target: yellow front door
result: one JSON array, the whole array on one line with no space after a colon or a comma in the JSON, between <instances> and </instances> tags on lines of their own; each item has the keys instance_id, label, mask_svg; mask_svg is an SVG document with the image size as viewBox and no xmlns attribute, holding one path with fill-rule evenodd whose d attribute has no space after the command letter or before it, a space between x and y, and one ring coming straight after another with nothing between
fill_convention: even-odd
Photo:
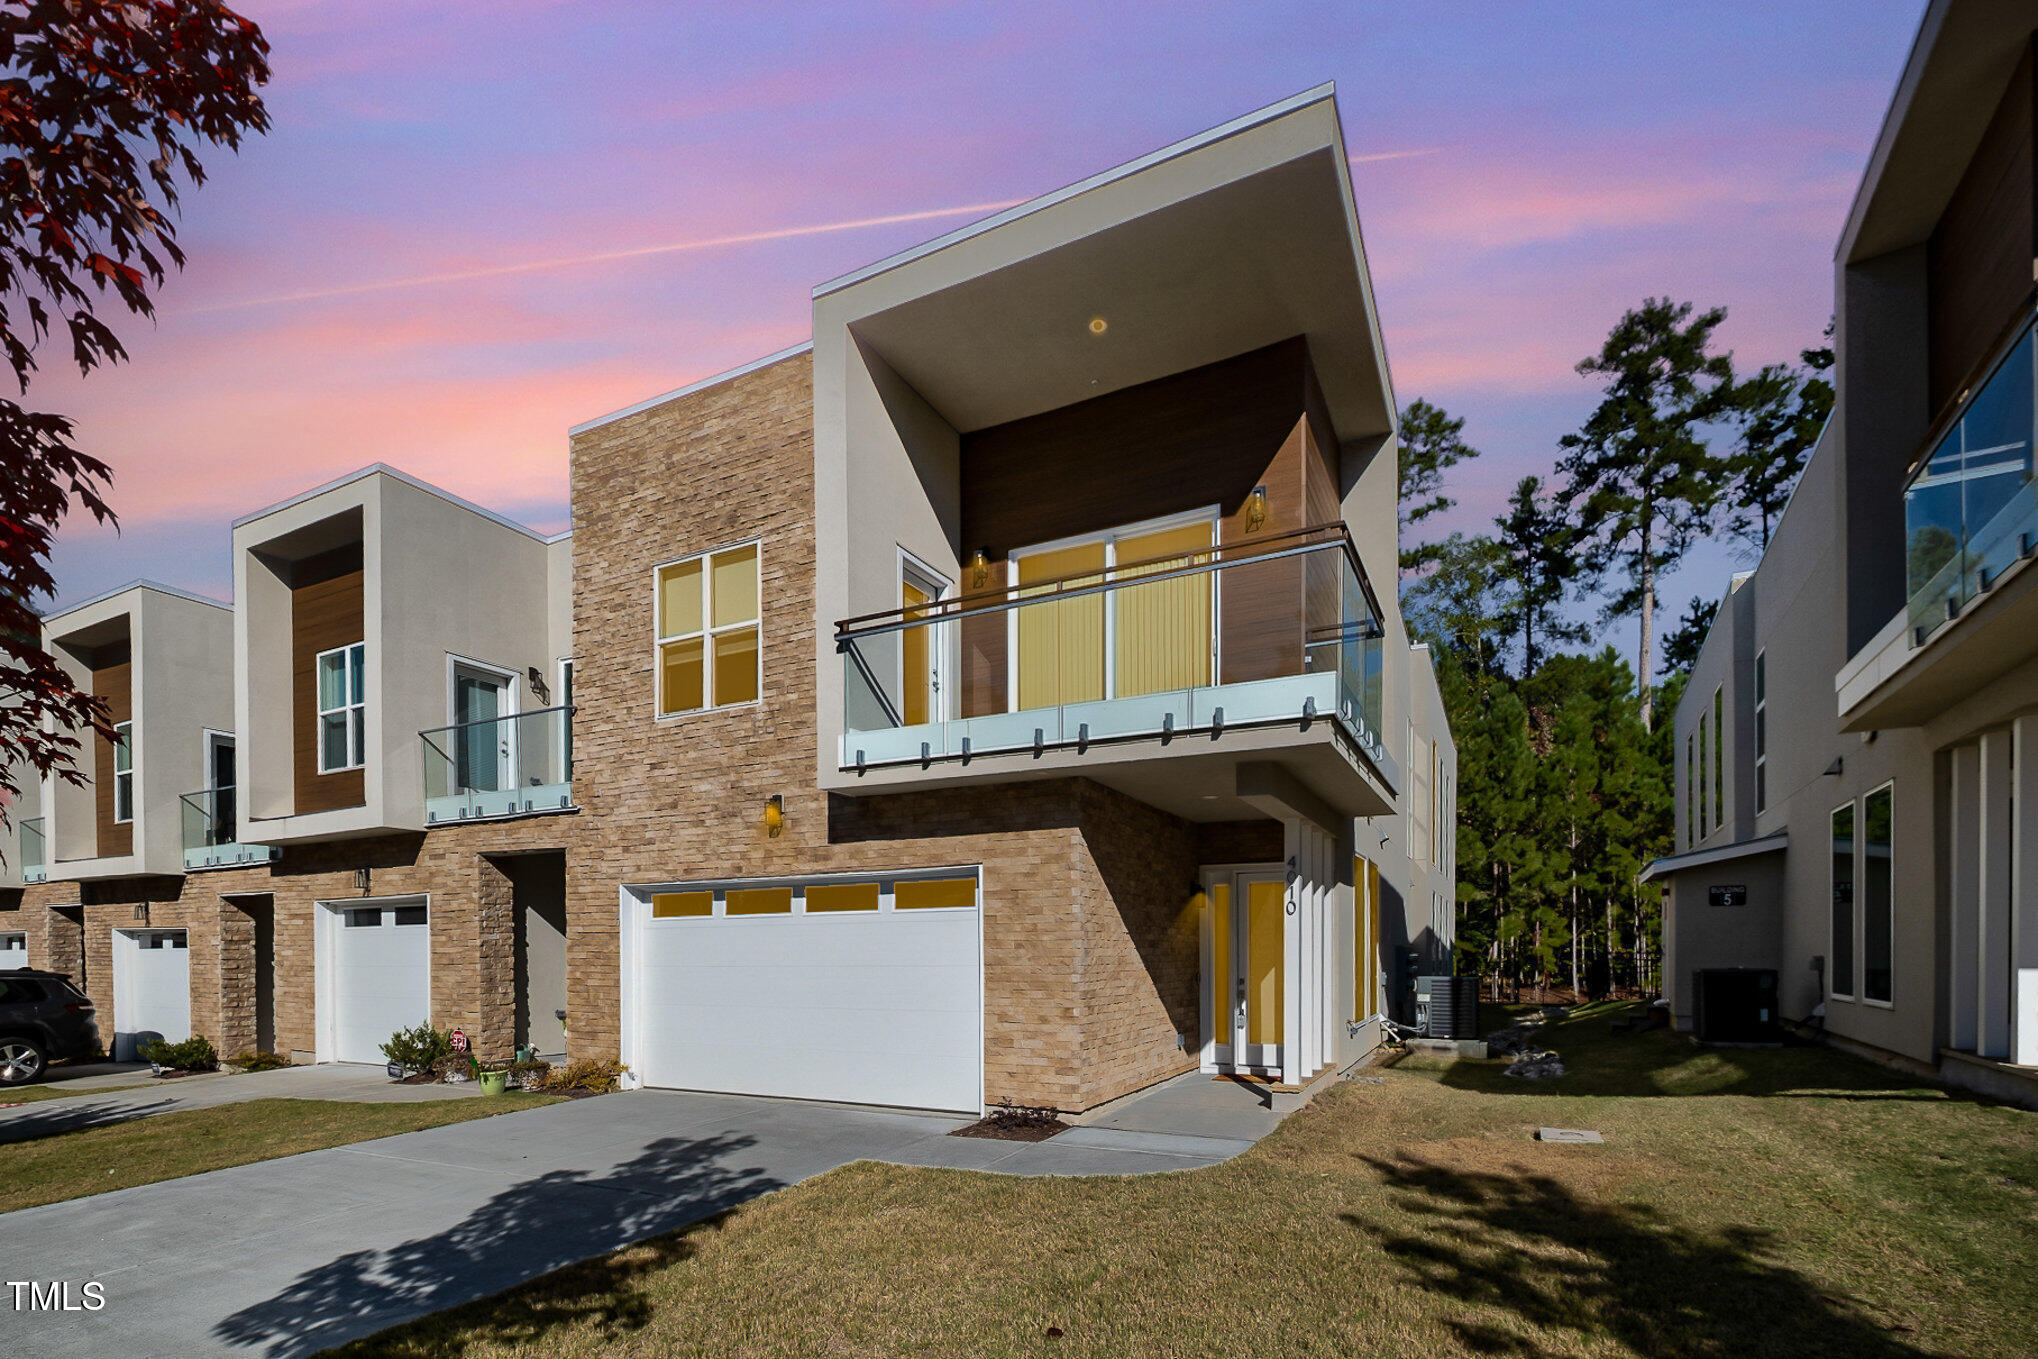
<instances>
[{"instance_id":1,"label":"yellow front door","mask_svg":"<svg viewBox=\"0 0 2038 1359\"><path fill-rule=\"evenodd\" d=\"M933 720L933 651L930 645L930 626L905 628L901 633L902 687L902 717L905 725L919 725ZM932 600L932 595L909 579L901 582L901 596L905 620L912 621L925 617L926 607Z\"/></svg>"}]
</instances>

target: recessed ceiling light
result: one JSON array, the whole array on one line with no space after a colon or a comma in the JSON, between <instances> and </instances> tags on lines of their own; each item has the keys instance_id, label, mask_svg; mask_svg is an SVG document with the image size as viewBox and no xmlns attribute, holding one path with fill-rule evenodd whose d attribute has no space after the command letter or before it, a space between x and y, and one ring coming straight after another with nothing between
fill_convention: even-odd
<instances>
[{"instance_id":1,"label":"recessed ceiling light","mask_svg":"<svg viewBox=\"0 0 2038 1359\"><path fill-rule=\"evenodd\" d=\"M1107 329L1107 322L1102 316L1092 317L1089 323L1089 330L1094 335L1103 335Z\"/></svg>"}]
</instances>

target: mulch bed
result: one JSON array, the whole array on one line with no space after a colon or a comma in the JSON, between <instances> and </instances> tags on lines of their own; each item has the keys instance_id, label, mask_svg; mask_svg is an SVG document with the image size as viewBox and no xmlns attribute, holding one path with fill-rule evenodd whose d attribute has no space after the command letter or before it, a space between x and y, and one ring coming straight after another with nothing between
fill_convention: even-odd
<instances>
[{"instance_id":1,"label":"mulch bed","mask_svg":"<svg viewBox=\"0 0 2038 1359\"><path fill-rule=\"evenodd\" d=\"M967 1126L952 1131L949 1135L1021 1142L1041 1142L1071 1127L1056 1117L1044 1117L1028 1114L995 1113Z\"/></svg>"}]
</instances>

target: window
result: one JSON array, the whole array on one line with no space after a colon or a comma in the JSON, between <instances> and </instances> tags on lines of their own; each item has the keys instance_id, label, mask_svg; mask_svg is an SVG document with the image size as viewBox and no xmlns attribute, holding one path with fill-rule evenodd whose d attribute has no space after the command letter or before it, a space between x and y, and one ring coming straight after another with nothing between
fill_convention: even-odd
<instances>
[{"instance_id":1,"label":"window","mask_svg":"<svg viewBox=\"0 0 2038 1359\"><path fill-rule=\"evenodd\" d=\"M766 887L762 888L729 889L725 895L725 914L731 916L790 914L792 910L792 891L790 887Z\"/></svg>"},{"instance_id":2,"label":"window","mask_svg":"<svg viewBox=\"0 0 2038 1359\"><path fill-rule=\"evenodd\" d=\"M26 979L6 978L0 980L0 1003L30 1003L44 1001L47 997L44 986L36 981Z\"/></svg>"},{"instance_id":3,"label":"window","mask_svg":"<svg viewBox=\"0 0 2038 1359\"><path fill-rule=\"evenodd\" d=\"M1864 799L1862 823L1862 862L1860 866L1862 930L1862 995L1865 1001L1887 1004L1892 1001L1892 944L1893 866L1892 842L1893 786L1884 786Z\"/></svg>"},{"instance_id":4,"label":"window","mask_svg":"<svg viewBox=\"0 0 2038 1359\"><path fill-rule=\"evenodd\" d=\"M1696 814L1695 745L1694 738L1688 733L1685 752L1684 807L1684 824L1686 847L1691 848L1696 842Z\"/></svg>"},{"instance_id":5,"label":"window","mask_svg":"<svg viewBox=\"0 0 2038 1359\"><path fill-rule=\"evenodd\" d=\"M318 654L316 661L318 712L318 769L321 774L363 767L365 763L365 644L359 642Z\"/></svg>"},{"instance_id":6,"label":"window","mask_svg":"<svg viewBox=\"0 0 2038 1359\"><path fill-rule=\"evenodd\" d=\"M806 887L804 893L805 910L808 914L841 912L876 911L880 909L880 890L877 882L838 884L813 884Z\"/></svg>"},{"instance_id":7,"label":"window","mask_svg":"<svg viewBox=\"0 0 2038 1359\"><path fill-rule=\"evenodd\" d=\"M237 816L235 741L231 734L208 730L206 734L206 762L211 821L207 831L207 845L225 845L235 843Z\"/></svg>"},{"instance_id":8,"label":"window","mask_svg":"<svg viewBox=\"0 0 2038 1359\"><path fill-rule=\"evenodd\" d=\"M115 724L113 798L113 815L116 823L132 822L134 814L132 744L132 720Z\"/></svg>"},{"instance_id":9,"label":"window","mask_svg":"<svg viewBox=\"0 0 2038 1359\"><path fill-rule=\"evenodd\" d=\"M1754 661L1753 684L1753 776L1755 809L1758 814L1766 810L1766 652L1758 652Z\"/></svg>"},{"instance_id":10,"label":"window","mask_svg":"<svg viewBox=\"0 0 2038 1359\"><path fill-rule=\"evenodd\" d=\"M663 716L754 702L761 696L759 544L750 544L661 566L656 573L657 714Z\"/></svg>"},{"instance_id":11,"label":"window","mask_svg":"<svg viewBox=\"0 0 2038 1359\"><path fill-rule=\"evenodd\" d=\"M1713 824L1716 828L1724 825L1724 733L1723 688L1716 688L1713 698L1712 713L1713 740L1712 771Z\"/></svg>"},{"instance_id":12,"label":"window","mask_svg":"<svg viewBox=\"0 0 2038 1359\"><path fill-rule=\"evenodd\" d=\"M1698 763L1696 789L1697 821L1697 832L1701 841L1709 832L1709 762L1710 743L1708 733L1708 715L1701 714L1698 732Z\"/></svg>"},{"instance_id":13,"label":"window","mask_svg":"<svg viewBox=\"0 0 2038 1359\"><path fill-rule=\"evenodd\" d=\"M654 894L651 898L652 918L657 919L707 917L712 915L713 893L708 891L690 891L684 892Z\"/></svg>"},{"instance_id":14,"label":"window","mask_svg":"<svg viewBox=\"0 0 2038 1359\"><path fill-rule=\"evenodd\" d=\"M1828 991L1833 997L1850 999L1854 996L1855 892L1854 852L1855 834L1855 808L1850 802L1831 813L1831 929Z\"/></svg>"},{"instance_id":15,"label":"window","mask_svg":"<svg viewBox=\"0 0 2038 1359\"><path fill-rule=\"evenodd\" d=\"M393 923L397 926L416 926L428 924L428 907L421 905L400 906L393 909Z\"/></svg>"},{"instance_id":16,"label":"window","mask_svg":"<svg viewBox=\"0 0 2038 1359\"><path fill-rule=\"evenodd\" d=\"M895 909L973 908L976 904L976 879L971 877L898 881L893 888Z\"/></svg>"},{"instance_id":17,"label":"window","mask_svg":"<svg viewBox=\"0 0 2038 1359\"><path fill-rule=\"evenodd\" d=\"M573 757L573 725L572 718L575 662L570 657L559 660L559 704L565 711L560 722L561 742L560 758L562 777L570 782L572 777Z\"/></svg>"}]
</instances>

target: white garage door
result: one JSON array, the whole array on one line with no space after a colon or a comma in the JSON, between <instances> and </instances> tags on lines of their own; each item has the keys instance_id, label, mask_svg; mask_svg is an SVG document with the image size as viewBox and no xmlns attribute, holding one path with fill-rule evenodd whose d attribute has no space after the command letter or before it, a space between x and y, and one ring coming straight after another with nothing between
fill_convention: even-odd
<instances>
[{"instance_id":1,"label":"white garage door","mask_svg":"<svg viewBox=\"0 0 2038 1359\"><path fill-rule=\"evenodd\" d=\"M396 1030L415 1026L430 1020L430 932L428 908L423 898L364 903L329 904L325 925L330 957L320 1001L331 1016L320 1056L342 1062L385 1063L381 1047Z\"/></svg>"},{"instance_id":2,"label":"white garage door","mask_svg":"<svg viewBox=\"0 0 2038 1359\"><path fill-rule=\"evenodd\" d=\"M144 1060L139 1049L156 1038L177 1043L190 1037L189 949L185 930L114 930L112 941L115 1033L113 1047L116 1061Z\"/></svg>"},{"instance_id":3,"label":"white garage door","mask_svg":"<svg viewBox=\"0 0 2038 1359\"><path fill-rule=\"evenodd\" d=\"M628 893L633 928L625 974L626 1060L643 1083L654 1086L974 1112L982 1107L982 984L977 876L963 876L792 884L735 884Z\"/></svg>"},{"instance_id":4,"label":"white garage door","mask_svg":"<svg viewBox=\"0 0 2038 1359\"><path fill-rule=\"evenodd\" d=\"M26 935L21 932L0 933L0 971L27 967Z\"/></svg>"}]
</instances>

